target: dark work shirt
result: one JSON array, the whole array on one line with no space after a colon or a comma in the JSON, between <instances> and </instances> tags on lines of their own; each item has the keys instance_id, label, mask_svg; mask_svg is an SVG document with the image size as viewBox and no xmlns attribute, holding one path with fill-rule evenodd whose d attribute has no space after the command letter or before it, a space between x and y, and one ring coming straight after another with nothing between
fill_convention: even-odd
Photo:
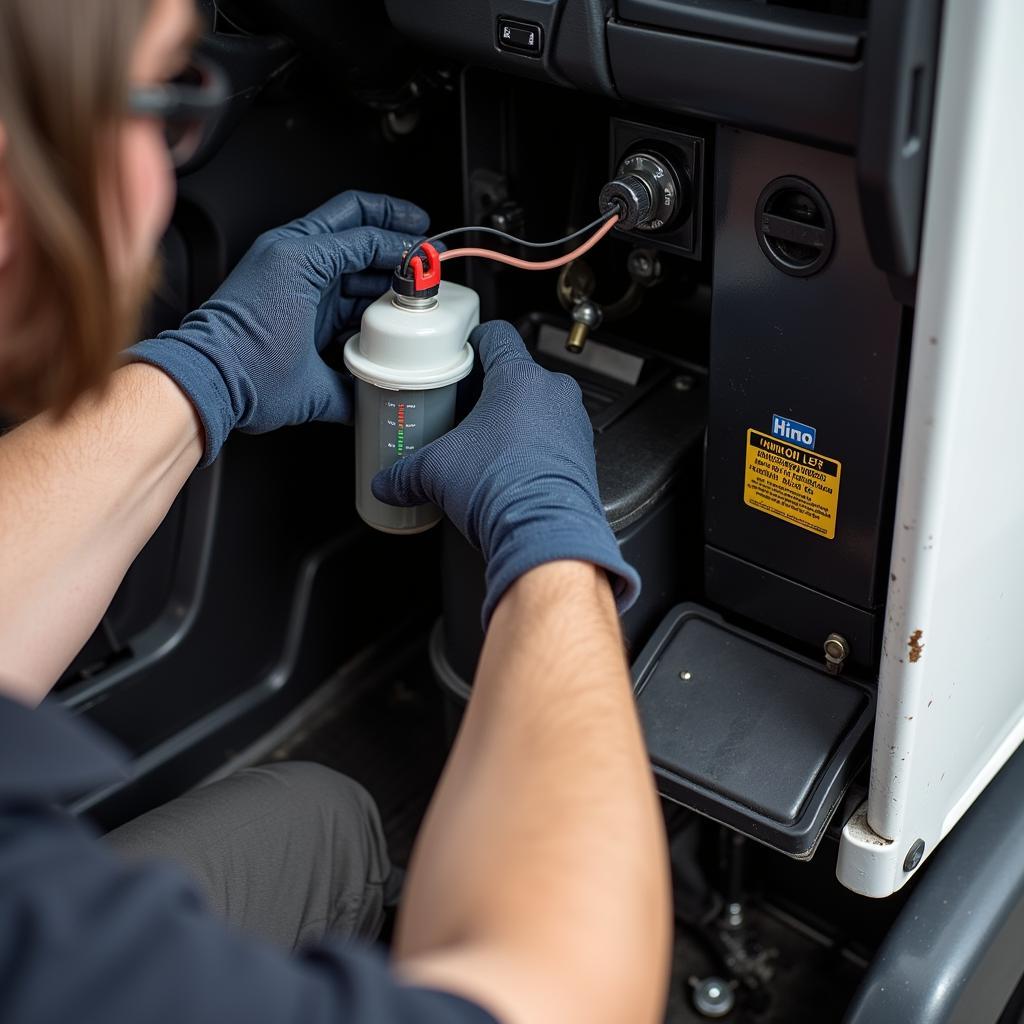
<instances>
[{"instance_id":1,"label":"dark work shirt","mask_svg":"<svg viewBox=\"0 0 1024 1024\"><path fill-rule=\"evenodd\" d=\"M368 949L330 941L294 957L232 932L205 910L196 889L183 874L166 865L127 865L70 815L56 808L53 802L122 776L124 760L111 744L62 712L47 707L34 711L0 697L0 1022L14 1024L332 1024L495 1024L489 1013L454 995L397 984L381 955Z\"/></svg>"}]
</instances>

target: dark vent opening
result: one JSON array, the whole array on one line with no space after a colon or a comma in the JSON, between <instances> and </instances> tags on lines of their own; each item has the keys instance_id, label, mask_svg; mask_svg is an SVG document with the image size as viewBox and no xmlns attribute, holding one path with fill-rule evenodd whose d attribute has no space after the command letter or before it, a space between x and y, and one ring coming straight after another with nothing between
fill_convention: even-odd
<instances>
[{"instance_id":1,"label":"dark vent opening","mask_svg":"<svg viewBox=\"0 0 1024 1024\"><path fill-rule=\"evenodd\" d=\"M756 207L755 229L759 245L769 260L780 270L793 276L808 276L821 270L827 263L834 245L834 226L831 211L822 194L810 183L798 177L783 177L773 181L762 191Z\"/></svg>"}]
</instances>

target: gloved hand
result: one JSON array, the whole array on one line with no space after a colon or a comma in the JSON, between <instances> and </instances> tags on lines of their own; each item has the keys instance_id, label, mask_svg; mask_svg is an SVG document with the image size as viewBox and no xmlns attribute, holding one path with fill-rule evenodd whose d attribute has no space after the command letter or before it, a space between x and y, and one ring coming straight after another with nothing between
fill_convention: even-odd
<instances>
[{"instance_id":1,"label":"gloved hand","mask_svg":"<svg viewBox=\"0 0 1024 1024\"><path fill-rule=\"evenodd\" d=\"M205 429L204 467L214 460L233 428L256 434L312 420L348 422L352 412L351 382L329 368L319 355L324 346L371 301L387 289L391 272L408 246L420 240L428 225L428 215L411 203L381 195L352 191L338 195L308 215L260 236L210 300L185 318L180 327L130 347L126 359L154 364L170 375L194 403Z\"/></svg>"},{"instance_id":2,"label":"gloved hand","mask_svg":"<svg viewBox=\"0 0 1024 1024\"><path fill-rule=\"evenodd\" d=\"M630 608L640 591L639 574L623 560L599 499L592 429L578 385L570 376L547 371L533 361L517 331L507 322L495 321L478 326L470 338L480 355L484 371L482 395L471 413L453 430L376 475L372 483L373 494L381 501L402 506L434 502L485 557L487 587L482 613L484 630L502 594L520 575L543 563L563 559L586 560L609 571L619 609Z\"/></svg>"}]
</instances>

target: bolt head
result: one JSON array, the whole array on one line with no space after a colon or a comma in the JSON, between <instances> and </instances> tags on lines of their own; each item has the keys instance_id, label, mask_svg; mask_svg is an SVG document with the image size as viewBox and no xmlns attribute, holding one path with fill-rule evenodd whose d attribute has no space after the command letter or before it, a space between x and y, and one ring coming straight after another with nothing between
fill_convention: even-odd
<instances>
[{"instance_id":1,"label":"bolt head","mask_svg":"<svg viewBox=\"0 0 1024 1024\"><path fill-rule=\"evenodd\" d=\"M715 977L710 977L703 979L693 979L693 1000L694 1008L704 1017L714 1019L725 1017L731 1012L735 1004L735 997L732 987L722 979Z\"/></svg>"},{"instance_id":2,"label":"bolt head","mask_svg":"<svg viewBox=\"0 0 1024 1024\"><path fill-rule=\"evenodd\" d=\"M642 284L653 283L660 273L660 267L656 256L651 251L642 249L634 249L627 258L627 270L634 281Z\"/></svg>"},{"instance_id":3,"label":"bolt head","mask_svg":"<svg viewBox=\"0 0 1024 1024\"><path fill-rule=\"evenodd\" d=\"M833 661L844 661L849 654L849 645L845 638L837 634L830 634L826 639L824 643L824 651L827 658Z\"/></svg>"},{"instance_id":4,"label":"bolt head","mask_svg":"<svg viewBox=\"0 0 1024 1024\"><path fill-rule=\"evenodd\" d=\"M907 854L903 864L903 870L908 873L914 870L920 863L923 857L925 846L923 839L918 838L912 845Z\"/></svg>"}]
</instances>

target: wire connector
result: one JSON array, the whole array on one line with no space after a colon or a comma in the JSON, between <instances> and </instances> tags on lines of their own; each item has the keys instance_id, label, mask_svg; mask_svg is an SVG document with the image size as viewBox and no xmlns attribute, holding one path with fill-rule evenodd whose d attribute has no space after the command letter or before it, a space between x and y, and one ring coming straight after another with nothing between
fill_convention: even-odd
<instances>
[{"instance_id":1,"label":"wire connector","mask_svg":"<svg viewBox=\"0 0 1024 1024\"><path fill-rule=\"evenodd\" d=\"M392 282L392 289L396 294L413 298L431 298L437 294L441 280L441 260L438 252L430 243L424 242L417 247L417 252L422 252L424 256L414 255L408 262L408 269L412 274L405 270L405 261L396 268Z\"/></svg>"},{"instance_id":2,"label":"wire connector","mask_svg":"<svg viewBox=\"0 0 1024 1024\"><path fill-rule=\"evenodd\" d=\"M436 249L428 243L424 243L421 248L426 258L426 270L420 256L414 256L411 263L416 290L419 294L427 289L439 287L441 279L441 262L440 257Z\"/></svg>"}]
</instances>

